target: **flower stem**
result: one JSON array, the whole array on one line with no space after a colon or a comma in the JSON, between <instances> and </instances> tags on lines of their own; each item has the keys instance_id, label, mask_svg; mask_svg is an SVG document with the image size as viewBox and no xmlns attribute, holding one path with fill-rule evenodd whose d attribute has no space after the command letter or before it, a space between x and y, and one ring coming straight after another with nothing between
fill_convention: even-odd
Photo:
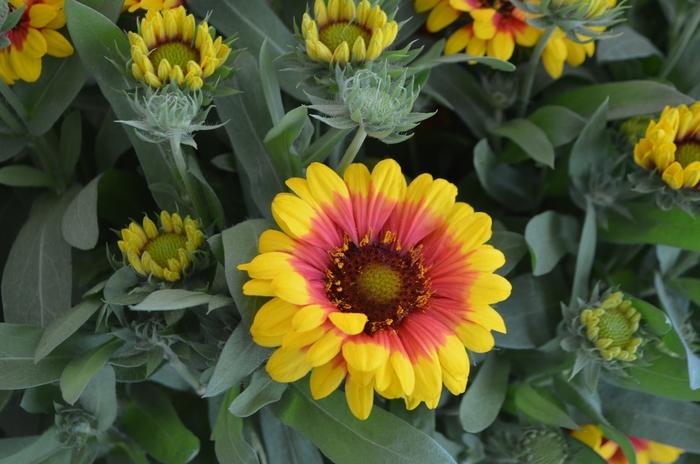
<instances>
[{"instance_id":1,"label":"flower stem","mask_svg":"<svg viewBox=\"0 0 700 464\"><path fill-rule=\"evenodd\" d=\"M51 143L45 136L40 136L32 139L31 146L37 157L42 170L51 177L58 192L62 192L66 189L67 183L62 171L62 167L59 162L60 157Z\"/></svg>"},{"instance_id":2,"label":"flower stem","mask_svg":"<svg viewBox=\"0 0 700 464\"><path fill-rule=\"evenodd\" d=\"M193 182L192 177L187 167L187 162L180 141L174 138L170 138L170 144L171 154L181 181L182 186L184 187L183 197L189 208L201 219L205 221L208 217L207 211L201 203L200 199L199 192Z\"/></svg>"},{"instance_id":3,"label":"flower stem","mask_svg":"<svg viewBox=\"0 0 700 464\"><path fill-rule=\"evenodd\" d=\"M678 42L673 46L669 55L663 66L659 75L660 79L666 79L677 64L700 24L700 5L696 6L692 15L687 21L683 29L683 32Z\"/></svg>"},{"instance_id":4,"label":"flower stem","mask_svg":"<svg viewBox=\"0 0 700 464\"><path fill-rule=\"evenodd\" d=\"M526 71L525 78L521 91L519 114L521 117L525 116L531 97L534 81L538 66L545 48L556 28L556 26L550 26L545 30L533 52Z\"/></svg>"},{"instance_id":5,"label":"flower stem","mask_svg":"<svg viewBox=\"0 0 700 464\"><path fill-rule=\"evenodd\" d=\"M358 126L357 130L350 144L346 150L338 166L337 171L342 175L349 165L353 162L355 158L366 138L368 134L361 126Z\"/></svg>"}]
</instances>

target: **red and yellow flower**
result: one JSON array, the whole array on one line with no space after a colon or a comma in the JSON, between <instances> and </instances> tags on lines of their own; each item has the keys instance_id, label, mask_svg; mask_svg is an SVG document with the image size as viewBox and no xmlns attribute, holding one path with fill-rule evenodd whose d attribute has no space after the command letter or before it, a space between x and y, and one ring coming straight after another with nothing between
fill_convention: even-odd
<instances>
[{"instance_id":1,"label":"red and yellow flower","mask_svg":"<svg viewBox=\"0 0 700 464\"><path fill-rule=\"evenodd\" d=\"M507 61L512 57L516 45L531 47L535 45L540 34L537 30L527 24L524 13L508 1L496 0L452 0L451 5L458 10L468 12L472 18L472 22L460 28L449 37L445 49L445 54L452 54L465 50L469 55L482 56L486 55Z\"/></svg>"},{"instance_id":2,"label":"red and yellow flower","mask_svg":"<svg viewBox=\"0 0 700 464\"><path fill-rule=\"evenodd\" d=\"M648 126L644 137L638 141L634 149L634 159L638 165L648 170L656 170L667 185L673 189L689 188L696 189L700 186L700 101L689 107L685 105L677 107L666 107L662 113L658 121L651 121Z\"/></svg>"},{"instance_id":3,"label":"red and yellow flower","mask_svg":"<svg viewBox=\"0 0 700 464\"><path fill-rule=\"evenodd\" d=\"M455 395L465 391L470 366L466 349L476 352L487 352L495 346L491 331L506 332L502 317L490 306L510 296L510 282L493 272L504 264L504 254L486 243L491 236L491 217L473 210L467 203L456 202L457 188L447 181L423 173L407 185L398 163L384 159L370 172L364 164L351 164L342 178L325 165L315 163L309 166L306 179L292 178L286 182L293 193L279 193L272 203L272 214L281 230L266 230L259 239L259 254L249 263L238 266L252 278L243 287L244 294L273 297L258 310L250 331L255 341L265 347L278 347L267 363L267 372L278 382L294 382L311 372L310 384L312 396L318 400L332 393L345 380L345 397L352 413L361 420L370 416L375 392L386 398L403 398L409 410L423 402L432 409L437 406L443 385Z\"/></svg>"},{"instance_id":4,"label":"red and yellow flower","mask_svg":"<svg viewBox=\"0 0 700 464\"><path fill-rule=\"evenodd\" d=\"M621 449L617 443L604 437L600 428L596 425L588 424L575 431L572 431L572 436L587 445L610 464L627 464L628 462ZM628 437L634 448L636 460L638 464L670 464L675 463L683 452L683 450L667 445L662 444L649 440L642 439L634 437Z\"/></svg>"},{"instance_id":5,"label":"red and yellow flower","mask_svg":"<svg viewBox=\"0 0 700 464\"><path fill-rule=\"evenodd\" d=\"M6 84L13 84L17 81L35 82L40 78L42 67L42 60L45 55L62 58L72 55L74 50L71 44L58 30L65 26L64 5L64 0L10 0L10 9L25 8L19 22L6 35L10 42L9 46L0 51L0 76Z\"/></svg>"}]
</instances>

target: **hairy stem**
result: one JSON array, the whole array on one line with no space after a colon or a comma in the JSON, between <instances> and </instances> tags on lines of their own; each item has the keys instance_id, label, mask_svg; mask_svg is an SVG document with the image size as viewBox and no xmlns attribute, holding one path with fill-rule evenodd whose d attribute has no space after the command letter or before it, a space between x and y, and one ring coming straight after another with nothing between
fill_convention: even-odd
<instances>
[{"instance_id":1,"label":"hairy stem","mask_svg":"<svg viewBox=\"0 0 700 464\"><path fill-rule=\"evenodd\" d=\"M366 138L368 134L361 126L359 126L354 137L345 152L339 164L337 169L338 173L342 175L349 165L353 162L355 158Z\"/></svg>"},{"instance_id":2,"label":"hairy stem","mask_svg":"<svg viewBox=\"0 0 700 464\"><path fill-rule=\"evenodd\" d=\"M535 75L536 75L538 66L545 48L556 28L556 26L550 26L545 31L538 42L533 52L527 67L525 78L523 85L521 88L519 114L521 117L525 115L531 98Z\"/></svg>"}]
</instances>

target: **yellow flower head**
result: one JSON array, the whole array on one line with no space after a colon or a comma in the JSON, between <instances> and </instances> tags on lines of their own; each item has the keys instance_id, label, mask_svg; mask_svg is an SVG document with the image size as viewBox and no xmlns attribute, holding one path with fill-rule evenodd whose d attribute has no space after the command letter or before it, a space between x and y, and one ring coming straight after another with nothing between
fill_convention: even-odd
<instances>
[{"instance_id":1,"label":"yellow flower head","mask_svg":"<svg viewBox=\"0 0 700 464\"><path fill-rule=\"evenodd\" d=\"M689 107L683 105L674 108L668 107L664 109L659 120L650 122L647 128L645 136L637 143L634 149L634 160L640 166L649 170L655 170L660 173L664 182L673 189L687 188L696 189L700 186L700 101Z\"/></svg>"},{"instance_id":2,"label":"yellow flower head","mask_svg":"<svg viewBox=\"0 0 700 464\"><path fill-rule=\"evenodd\" d=\"M559 78L563 73L565 64L569 64L572 67L578 67L582 65L588 57L592 57L595 53L595 43L589 38L581 36L580 38L581 42L576 41L567 36L562 30L557 28L545 46L542 57L542 61L545 69L550 76L555 79Z\"/></svg>"},{"instance_id":3,"label":"yellow flower head","mask_svg":"<svg viewBox=\"0 0 700 464\"><path fill-rule=\"evenodd\" d=\"M308 167L306 179L292 178L286 182L293 193L279 193L272 202L272 214L281 230L267 230L260 236L258 257L240 267L252 278L243 287L244 294L272 297L256 314L250 331L255 341L265 347L278 347L267 363L268 374L278 382L293 382L310 373L311 394L316 400L331 394L345 381L345 396L350 409L357 418L366 419L371 411L375 392L386 398L402 398L410 410L424 402L429 409L437 407L444 385L453 395L465 392L470 365L466 349L476 352L489 352L494 346L493 330L505 333L505 322L491 305L507 298L512 288L507 280L493 272L504 264L504 254L486 243L491 236L491 218L456 200L457 186L423 173L408 185L397 162L384 159L371 171L363 164L352 164L341 177L328 167L315 162Z\"/></svg>"},{"instance_id":4,"label":"yellow flower head","mask_svg":"<svg viewBox=\"0 0 700 464\"><path fill-rule=\"evenodd\" d=\"M128 32L131 45L132 71L134 78L158 89L171 82L181 87L185 86L190 89L196 90L202 87L206 78L210 76L225 63L231 51L230 47L223 43L222 37L213 38L206 20L197 25L194 16L186 14L183 6L163 11L148 11L145 18L140 21L138 33Z\"/></svg>"},{"instance_id":5,"label":"yellow flower head","mask_svg":"<svg viewBox=\"0 0 700 464\"><path fill-rule=\"evenodd\" d=\"M617 443L605 438L600 427L588 423L577 430L571 432L572 436L592 449L610 464L628 464L626 457ZM683 452L683 450L667 445L662 444L649 440L642 439L634 437L628 437L634 448L637 462L649 464L671 464L675 463Z\"/></svg>"},{"instance_id":6,"label":"yellow flower head","mask_svg":"<svg viewBox=\"0 0 700 464\"><path fill-rule=\"evenodd\" d=\"M631 300L625 300L621 292L615 292L609 296L597 307L584 309L581 313L580 319L585 328L585 334L589 341L594 344L606 361L617 360L629 362L637 359L636 353L643 339L637 336L641 315L632 305Z\"/></svg>"},{"instance_id":7,"label":"yellow flower head","mask_svg":"<svg viewBox=\"0 0 700 464\"><path fill-rule=\"evenodd\" d=\"M121 230L121 239L118 243L119 248L132 267L139 275L146 276L151 275L157 278L172 282L180 280L183 272L189 267L192 261L193 254L200 248L204 241L204 235L198 223L189 217L182 218L179 214L163 211L160 215L160 228L146 215L141 224L133 222L126 228Z\"/></svg>"},{"instance_id":8,"label":"yellow flower head","mask_svg":"<svg viewBox=\"0 0 700 464\"><path fill-rule=\"evenodd\" d=\"M0 51L0 76L6 84L12 85L18 80L29 82L34 82L39 79L42 67L42 59L45 55L62 58L72 55L74 51L73 47L63 35L57 31L65 26L64 5L64 0L10 0L10 10L25 8L19 22L5 34L10 42L9 46Z\"/></svg>"},{"instance_id":9,"label":"yellow flower head","mask_svg":"<svg viewBox=\"0 0 700 464\"><path fill-rule=\"evenodd\" d=\"M132 13L140 9L150 11L160 11L175 8L184 4L184 0L124 0L123 10L127 10Z\"/></svg>"},{"instance_id":10,"label":"yellow flower head","mask_svg":"<svg viewBox=\"0 0 700 464\"><path fill-rule=\"evenodd\" d=\"M393 43L398 33L397 21L389 20L386 13L378 5L372 6L368 0L363 0L356 6L355 0L316 0L314 6L314 20L308 12L304 14L301 28L308 56L315 61L344 65L349 62L360 63L377 59L385 49Z\"/></svg>"}]
</instances>

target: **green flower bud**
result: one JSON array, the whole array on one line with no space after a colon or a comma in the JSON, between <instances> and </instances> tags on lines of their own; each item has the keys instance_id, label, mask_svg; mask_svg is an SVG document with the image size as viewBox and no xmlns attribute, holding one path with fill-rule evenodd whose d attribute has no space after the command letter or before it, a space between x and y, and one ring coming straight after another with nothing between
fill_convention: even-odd
<instances>
[{"instance_id":1,"label":"green flower bud","mask_svg":"<svg viewBox=\"0 0 700 464\"><path fill-rule=\"evenodd\" d=\"M604 30L623 21L622 16L625 8L624 1L594 0L512 0L513 5L531 15L528 22L537 27L545 29L549 27L557 27L563 31L573 40L582 41L605 38Z\"/></svg>"},{"instance_id":2,"label":"green flower bud","mask_svg":"<svg viewBox=\"0 0 700 464\"><path fill-rule=\"evenodd\" d=\"M90 438L97 435L96 420L91 414L78 407L63 406L57 405L55 419L54 417L55 424L58 430L58 438L61 443L68 447L77 448L82 448Z\"/></svg>"},{"instance_id":3,"label":"green flower bud","mask_svg":"<svg viewBox=\"0 0 700 464\"><path fill-rule=\"evenodd\" d=\"M216 129L222 125L208 125L204 123L212 107L204 107L204 97L201 91L192 91L184 90L175 85L156 90L147 87L143 95L137 92L130 96L129 103L139 119L127 121L116 121L134 128L138 136L147 142L156 144L168 142L187 145L197 148L193 137L195 132L199 131Z\"/></svg>"},{"instance_id":4,"label":"green flower bud","mask_svg":"<svg viewBox=\"0 0 700 464\"><path fill-rule=\"evenodd\" d=\"M568 458L568 447L564 438L559 431L547 429L533 428L525 431L521 437L518 446L520 450L519 462L526 464L564 464Z\"/></svg>"},{"instance_id":5,"label":"green flower bud","mask_svg":"<svg viewBox=\"0 0 700 464\"><path fill-rule=\"evenodd\" d=\"M336 81L338 89L335 100L327 100L310 95L312 104L310 108L322 114L313 116L334 128L349 129L360 127L370 136L389 144L401 142L413 136L409 132L421 122L435 113L417 113L411 111L420 92L416 87L413 79L408 79L405 71L397 78L393 78L386 66L378 72L370 68L360 70L347 77L339 67L336 71Z\"/></svg>"}]
</instances>

